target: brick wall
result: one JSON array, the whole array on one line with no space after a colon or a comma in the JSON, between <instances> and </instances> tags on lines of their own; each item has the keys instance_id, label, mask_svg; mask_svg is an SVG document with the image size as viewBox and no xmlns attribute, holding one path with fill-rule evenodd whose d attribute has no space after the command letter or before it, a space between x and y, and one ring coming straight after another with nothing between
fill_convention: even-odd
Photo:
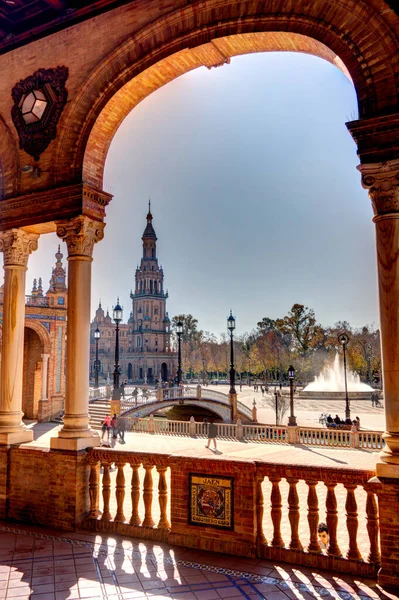
<instances>
[{"instance_id":1,"label":"brick wall","mask_svg":"<svg viewBox=\"0 0 399 600\"><path fill-rule=\"evenodd\" d=\"M10 449L8 511L8 519L71 530L81 521L88 509L89 504L88 491L88 480L89 472L86 453L69 453L21 447ZM3 472L5 460L0 452L0 515L1 513L1 496Z\"/></svg>"}]
</instances>

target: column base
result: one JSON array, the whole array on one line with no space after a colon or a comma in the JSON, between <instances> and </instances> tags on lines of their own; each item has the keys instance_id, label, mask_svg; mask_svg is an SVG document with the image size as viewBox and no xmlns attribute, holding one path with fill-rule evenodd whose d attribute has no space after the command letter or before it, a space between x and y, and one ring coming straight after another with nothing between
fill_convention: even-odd
<instances>
[{"instance_id":1,"label":"column base","mask_svg":"<svg viewBox=\"0 0 399 600\"><path fill-rule=\"evenodd\" d=\"M288 421L288 426L297 426L296 416L289 416Z\"/></svg>"},{"instance_id":2,"label":"column base","mask_svg":"<svg viewBox=\"0 0 399 600\"><path fill-rule=\"evenodd\" d=\"M33 441L34 437L34 433L33 430L27 429L22 429L12 432L0 432L0 445L5 446L10 446L10 445L26 443Z\"/></svg>"},{"instance_id":3,"label":"column base","mask_svg":"<svg viewBox=\"0 0 399 600\"><path fill-rule=\"evenodd\" d=\"M77 437L73 438L61 437L62 436L51 438L50 441L50 448L53 450L65 450L78 451L93 447L101 446L101 442L99 434L97 432L91 431L91 435L87 437Z\"/></svg>"}]
</instances>

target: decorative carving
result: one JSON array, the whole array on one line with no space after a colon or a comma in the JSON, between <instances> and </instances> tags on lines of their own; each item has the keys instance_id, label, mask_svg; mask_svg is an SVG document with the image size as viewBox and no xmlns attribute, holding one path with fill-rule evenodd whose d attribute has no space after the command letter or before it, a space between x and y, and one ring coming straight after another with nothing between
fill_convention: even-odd
<instances>
[{"instance_id":1,"label":"decorative carving","mask_svg":"<svg viewBox=\"0 0 399 600\"><path fill-rule=\"evenodd\" d=\"M91 257L92 255L94 244L103 239L104 235L103 231L106 223L91 220L87 217L81 215L70 220L57 222L57 235L67 243L68 251L68 257L75 256L84 256Z\"/></svg>"},{"instance_id":2,"label":"decorative carving","mask_svg":"<svg viewBox=\"0 0 399 600\"><path fill-rule=\"evenodd\" d=\"M37 161L41 155L56 136L57 125L62 112L67 101L68 93L65 85L69 74L67 66L60 66L54 69L40 69L30 76L16 84L11 93L14 104L11 111L12 119L19 135L20 147L33 157Z\"/></svg>"},{"instance_id":3,"label":"decorative carving","mask_svg":"<svg viewBox=\"0 0 399 600\"><path fill-rule=\"evenodd\" d=\"M0 233L0 249L4 254L4 266L16 266L27 267L28 258L30 253L37 249L39 235L37 234L28 233L21 229L12 229Z\"/></svg>"},{"instance_id":4,"label":"decorative carving","mask_svg":"<svg viewBox=\"0 0 399 600\"><path fill-rule=\"evenodd\" d=\"M399 217L399 160L393 160L383 163L365 164L361 164L358 168L362 175L362 184L364 188L368 190L375 216L374 220L389 214L391 215L397 213Z\"/></svg>"}]
</instances>

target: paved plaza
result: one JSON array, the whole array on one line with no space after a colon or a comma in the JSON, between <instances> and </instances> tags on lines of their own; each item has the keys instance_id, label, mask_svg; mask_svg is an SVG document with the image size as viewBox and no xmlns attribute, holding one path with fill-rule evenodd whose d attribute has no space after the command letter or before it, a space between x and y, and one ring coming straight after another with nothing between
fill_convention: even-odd
<instances>
[{"instance_id":1,"label":"paved plaza","mask_svg":"<svg viewBox=\"0 0 399 600\"><path fill-rule=\"evenodd\" d=\"M139 599L214 600L222 598L261 600L296 600L327 599L360 600L384 598L392 600L399 598L395 592L381 589L374 581L343 575L336 575L307 568L297 568L285 564L256 559L247 559L184 549L141 540L80 532L68 533L0 523L0 600L122 600Z\"/></svg>"}]
</instances>

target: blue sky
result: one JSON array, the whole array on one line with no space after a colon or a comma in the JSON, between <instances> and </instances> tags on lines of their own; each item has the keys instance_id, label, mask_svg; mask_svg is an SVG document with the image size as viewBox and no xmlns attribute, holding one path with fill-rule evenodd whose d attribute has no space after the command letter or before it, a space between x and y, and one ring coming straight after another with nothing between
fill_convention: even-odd
<instances>
[{"instance_id":1,"label":"blue sky","mask_svg":"<svg viewBox=\"0 0 399 600\"><path fill-rule=\"evenodd\" d=\"M294 302L313 307L320 322L325 325L344 319L357 326L378 321L374 234L370 201L359 180L357 151L344 123L357 117L355 88L339 69L317 57L291 53L268 53L233 58L230 65L210 70L202 68L184 75L154 93L131 112L117 132L107 158L104 188L115 196L107 211L105 238L94 250L92 297L93 313L100 297L104 308L112 308L118 294L128 319L130 308L129 292L134 285L134 272L141 255L141 241L149 195L152 201L153 222L158 238L158 256L165 273L165 285L169 289L168 314L193 313L202 329L219 333L225 329L225 319L231 307L237 318L237 333L251 330L262 317L276 318L285 315ZM58 241L54 235L41 238L38 251L31 257L28 278L29 291L33 277L43 276L46 286Z\"/></svg>"}]
</instances>

